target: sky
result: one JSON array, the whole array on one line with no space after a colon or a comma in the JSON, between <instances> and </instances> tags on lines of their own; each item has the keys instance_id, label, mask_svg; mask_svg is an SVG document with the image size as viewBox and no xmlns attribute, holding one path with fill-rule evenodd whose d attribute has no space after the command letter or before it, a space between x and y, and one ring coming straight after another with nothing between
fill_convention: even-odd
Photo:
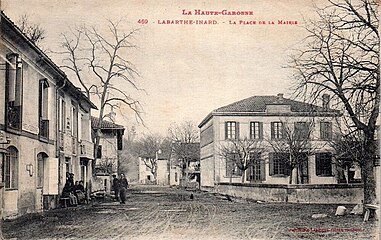
<instances>
[{"instance_id":1,"label":"sky","mask_svg":"<svg viewBox=\"0 0 381 240\"><path fill-rule=\"evenodd\" d=\"M129 128L133 125L137 126L138 132L166 134L167 129L172 122L193 121L198 125L208 113L217 108L254 95L275 95L283 92L287 98L291 96L292 70L285 67L292 51L300 46L306 33L303 28L304 20L314 16L313 2L305 0L276 0L272 1L262 0L251 1L243 0L216 0L212 1L178 0L149 1L133 0L116 0L110 1L96 0L2 0L1 8L14 22L23 14L28 14L30 20L41 25L46 31L46 37L42 44L43 48L52 50L56 52L60 50L61 34L83 24L104 27L106 19L116 20L123 19L125 32L138 27L139 31L134 40L137 48L128 56L140 74L136 79L140 88L144 88L145 92L130 91L142 104L144 112L144 126L136 123L134 115L129 111L124 111L124 115L117 113L117 122ZM252 11L253 15L234 16L230 15L195 15L195 10L208 11ZM160 24L167 20L213 20L215 24L200 25ZM61 58L53 53L48 53L57 65L61 65ZM297 24L278 24L278 20L297 22ZM148 24L139 24L140 19L148 19ZM256 24L239 24L247 21L256 22ZM183 15L183 10L190 11L191 15Z\"/></svg>"}]
</instances>

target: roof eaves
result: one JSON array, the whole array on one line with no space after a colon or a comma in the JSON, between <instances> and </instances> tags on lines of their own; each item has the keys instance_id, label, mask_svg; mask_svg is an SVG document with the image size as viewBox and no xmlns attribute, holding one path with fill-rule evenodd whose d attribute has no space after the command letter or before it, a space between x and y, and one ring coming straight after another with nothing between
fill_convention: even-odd
<instances>
[{"instance_id":1,"label":"roof eaves","mask_svg":"<svg viewBox=\"0 0 381 240\"><path fill-rule=\"evenodd\" d=\"M62 78L63 80L68 82L71 88L73 88L76 93L79 94L80 98L86 101L93 109L97 109L96 105L92 103L90 99L88 98L79 90L75 86L68 78L66 74L54 63L52 59L45 54L41 49L26 36L21 30L4 12L5 11L0 11L1 17L5 19L16 31L28 44L31 47L39 54L41 59L56 71Z\"/></svg>"}]
</instances>

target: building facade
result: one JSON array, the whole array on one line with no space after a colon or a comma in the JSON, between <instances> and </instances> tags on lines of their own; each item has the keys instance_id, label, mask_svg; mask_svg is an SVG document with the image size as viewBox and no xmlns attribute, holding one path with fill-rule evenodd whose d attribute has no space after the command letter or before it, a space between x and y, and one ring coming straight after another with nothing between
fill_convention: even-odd
<instances>
[{"instance_id":1,"label":"building facade","mask_svg":"<svg viewBox=\"0 0 381 240\"><path fill-rule=\"evenodd\" d=\"M0 24L2 33L0 43L1 68L0 75L0 131L2 136L0 142L0 149L1 171L3 187L1 194L3 217L14 217L55 207L65 182L66 172L74 172L78 179L85 179L86 171L81 165L80 157L83 157L83 165L92 158L92 154L82 155L78 152L83 142L91 140L88 136L90 109L95 107L67 78L65 74L33 43L29 40L2 11Z\"/></svg>"},{"instance_id":2,"label":"building facade","mask_svg":"<svg viewBox=\"0 0 381 240\"><path fill-rule=\"evenodd\" d=\"M93 187L93 191L97 191L103 189L108 193L110 193L112 185L111 182L111 178L113 174L118 175L118 169L121 150L123 149L123 137L125 129L124 126L116 124L110 121L103 120L99 123L99 118L91 117L91 125L93 137L95 133L98 129L100 127L101 136L100 141L96 155L96 168L95 166L96 175L98 179L94 179Z\"/></svg>"},{"instance_id":3,"label":"building facade","mask_svg":"<svg viewBox=\"0 0 381 240\"><path fill-rule=\"evenodd\" d=\"M338 183L338 172L334 160L334 151L330 144L340 113L329 108L329 97L325 95L322 106L317 106L284 98L282 93L275 96L254 96L214 110L199 124L200 132L200 146L201 188L207 188L214 187L222 183L247 183L270 184L284 184L295 183L297 179L290 179L290 175L294 178L300 177L299 183L308 184L333 184ZM306 135L308 142L306 148L305 161L301 162L299 167L291 169L287 163L290 158L290 153L280 151L273 145L281 143L284 139L286 127L298 136ZM240 170L237 165L225 157L221 152L228 143L249 141L256 146L255 152L249 156L251 163L245 171ZM310 132L308 126L312 126ZM238 154L233 152L230 154Z\"/></svg>"}]
</instances>

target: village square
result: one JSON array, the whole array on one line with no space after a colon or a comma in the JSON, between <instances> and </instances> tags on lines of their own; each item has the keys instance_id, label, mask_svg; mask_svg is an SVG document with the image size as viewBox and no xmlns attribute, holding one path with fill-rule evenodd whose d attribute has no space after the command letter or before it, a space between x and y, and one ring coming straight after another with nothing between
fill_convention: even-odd
<instances>
[{"instance_id":1,"label":"village square","mask_svg":"<svg viewBox=\"0 0 381 240\"><path fill-rule=\"evenodd\" d=\"M94 13L70 9L72 17L61 15L62 19L77 19L83 24L73 25L61 33L54 26L15 9L10 1L2 2L0 17L1 36L0 41L0 166L1 239L352 239L378 239L380 192L379 108L380 100L378 2L373 0L332 0L308 4L309 20L280 17L278 24L254 24L260 21L248 6L232 10L213 8L191 11L191 5L180 6L168 14L168 23L142 16L136 19L136 29L128 21L108 19L97 26L90 23ZM236 41L217 41L218 46L226 46L226 52L208 42L209 34L216 36L224 31L232 32L231 38L242 37L242 44L229 44ZM168 30L168 41L157 42L146 36L163 35L163 29ZM263 34L283 35L272 43ZM299 28L293 36L286 35L284 28ZM175 26L177 21L195 22L190 26ZM101 11L116 11L118 5L111 4ZM278 48L279 59L267 53ZM250 83L252 75L266 80ZM132 1L131 8L137 10L142 6ZM298 48L289 52L286 43ZM197 19L192 15L207 15L205 19ZM49 8L49 3L41 3L41 8ZM173 40L186 27L186 33ZM262 45L247 41L254 38ZM37 15L44 18L45 11Z\"/></svg>"}]
</instances>

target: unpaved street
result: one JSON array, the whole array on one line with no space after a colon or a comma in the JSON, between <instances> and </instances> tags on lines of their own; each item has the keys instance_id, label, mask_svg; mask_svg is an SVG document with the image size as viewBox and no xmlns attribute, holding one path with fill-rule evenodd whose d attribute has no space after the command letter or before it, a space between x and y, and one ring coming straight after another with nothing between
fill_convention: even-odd
<instances>
[{"instance_id":1,"label":"unpaved street","mask_svg":"<svg viewBox=\"0 0 381 240\"><path fill-rule=\"evenodd\" d=\"M377 236L374 232L377 222L363 223L361 216L334 217L336 205L316 205L273 203L260 203L237 200L230 201L223 196L202 192L193 192L194 199L189 198L192 192L170 188L156 187L133 186L128 192L128 202L124 205L114 202L106 202L89 206L82 206L74 208L58 209L46 212L42 215L33 215L10 221L6 221L3 226L3 233L6 238L30 239L168 239L318 239L373 239ZM316 213L327 213L328 217L321 219L314 219L310 217Z\"/></svg>"}]
</instances>

